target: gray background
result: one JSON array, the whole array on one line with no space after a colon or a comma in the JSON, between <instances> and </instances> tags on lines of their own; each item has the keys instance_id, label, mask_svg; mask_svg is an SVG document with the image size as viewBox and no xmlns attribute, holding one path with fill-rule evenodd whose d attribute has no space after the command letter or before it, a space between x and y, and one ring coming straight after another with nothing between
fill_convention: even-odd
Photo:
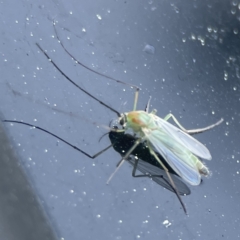
<instances>
[{"instance_id":1,"label":"gray background","mask_svg":"<svg viewBox=\"0 0 240 240\"><path fill-rule=\"evenodd\" d=\"M42 132L19 125L3 124L10 138L12 146L19 159L18 164L23 171L48 222L59 239L180 239L236 239L240 238L239 227L239 186L240 182L239 121L239 83L240 79L239 64L239 39L240 1L207 1L203 0L191 1L60 1L12 1L0 2L0 26L1 31L0 46L0 109L3 118L20 120L40 126L51 131L92 154L100 150L109 144L107 136L99 143L99 139L107 130L94 126L92 122L108 125L116 116L67 82L38 50L35 44L37 42L44 48L65 73L83 87L121 112L132 110L134 91L125 86L115 83L76 65L57 42L52 24L53 19L57 22L56 28L63 43L74 56L88 66L98 71L141 87L138 109L143 109L150 95L152 96L151 108L157 108L159 117L163 117L171 111L187 129L208 126L223 117L226 121L218 127L195 137L209 148L214 159L206 164L212 172L212 177L204 180L200 186L191 188L192 194L182 198L188 210L189 216L185 215L175 195L164 189L147 179L134 179L131 175L131 167L125 163L109 185L105 182L113 171L120 156L111 149L93 161L50 136ZM150 54L143 51L146 44L155 46L155 54ZM17 197L27 204L24 193ZM21 207L23 218L27 210ZM15 210L3 213L11 215ZM0 225L0 234L4 234L2 227ZM26 225L26 236L30 232ZM40 226L36 220L35 228Z\"/></svg>"}]
</instances>

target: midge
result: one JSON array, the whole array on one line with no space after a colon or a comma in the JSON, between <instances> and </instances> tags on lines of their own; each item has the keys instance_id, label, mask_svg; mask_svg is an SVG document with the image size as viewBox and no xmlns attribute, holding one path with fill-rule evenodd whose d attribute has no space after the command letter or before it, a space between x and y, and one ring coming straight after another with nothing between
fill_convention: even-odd
<instances>
[{"instance_id":1,"label":"midge","mask_svg":"<svg viewBox=\"0 0 240 240\"><path fill-rule=\"evenodd\" d=\"M137 138L131 148L126 153L118 164L116 171L140 143L144 142L148 148L150 152L162 167L165 171L174 190L177 194L179 198L178 191L172 179L168 169L163 163L156 153L157 152L161 155L172 169L183 179L191 185L199 185L201 180L201 175L207 176L209 175L209 171L199 158L209 160L211 160L211 155L208 149L202 144L191 136L188 134L193 134L203 132L213 128L221 123L223 119L214 124L204 128L190 130L186 130L177 120L172 114L169 114L163 119L157 116L154 108L150 113L149 110L150 100L148 103L145 111L137 110L137 106L139 91L138 87L121 81L102 74L101 75L115 81L132 87L136 89L134 99L133 110L125 113L120 113L110 106L104 103L82 88L75 83L64 73L61 70L51 59L47 53L37 43L37 45L40 50L60 72L65 78L95 100L117 114L118 118L118 122L123 129L111 129L112 131L123 132L127 131L129 129L133 131ZM75 62L88 69L98 74L100 74L76 60L71 53L69 53L60 40L54 27L57 38L65 51L72 57ZM176 127L168 122L171 117L178 127ZM184 204L183 206L185 213L186 211Z\"/></svg>"}]
</instances>

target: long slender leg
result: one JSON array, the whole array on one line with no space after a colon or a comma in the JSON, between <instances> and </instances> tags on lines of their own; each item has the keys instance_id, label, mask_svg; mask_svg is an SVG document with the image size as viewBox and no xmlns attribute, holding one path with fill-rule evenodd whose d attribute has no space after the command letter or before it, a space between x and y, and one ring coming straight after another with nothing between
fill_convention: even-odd
<instances>
[{"instance_id":1,"label":"long slender leg","mask_svg":"<svg viewBox=\"0 0 240 240\"><path fill-rule=\"evenodd\" d=\"M145 137L141 138L140 138L135 141L133 145L122 158L118 163L116 168L114 172L112 173L107 181L107 184L109 184L109 182L110 182L112 178L122 165L126 160L128 157L132 152L138 145L140 142L145 140Z\"/></svg>"},{"instance_id":2,"label":"long slender leg","mask_svg":"<svg viewBox=\"0 0 240 240\"><path fill-rule=\"evenodd\" d=\"M93 155L91 155L82 150L76 146L68 142L60 137L49 131L35 125L23 122L12 120L2 120L2 122L16 123L32 127L47 133L63 142L71 147L76 150L80 152L86 156L92 159L94 159L106 151L113 146L112 145L112 144L108 146L102 150L97 153Z\"/></svg>"},{"instance_id":3,"label":"long slender leg","mask_svg":"<svg viewBox=\"0 0 240 240\"><path fill-rule=\"evenodd\" d=\"M174 189L174 191L176 194L183 208L185 213L187 214L187 211L185 206L176 187L170 175L168 170L162 162L158 157L151 147L152 146L149 146L149 150L151 154L152 154L162 167L165 171L168 177L173 189Z\"/></svg>"},{"instance_id":4,"label":"long slender leg","mask_svg":"<svg viewBox=\"0 0 240 240\"><path fill-rule=\"evenodd\" d=\"M179 122L173 114L169 113L169 114L165 116L164 120L168 121L171 117L173 120L181 130L189 134L194 134L203 132L211 129L215 127L223 122L223 119L221 119L217 122L216 123L211 125L204 128L195 129L189 130L185 129Z\"/></svg>"}]
</instances>

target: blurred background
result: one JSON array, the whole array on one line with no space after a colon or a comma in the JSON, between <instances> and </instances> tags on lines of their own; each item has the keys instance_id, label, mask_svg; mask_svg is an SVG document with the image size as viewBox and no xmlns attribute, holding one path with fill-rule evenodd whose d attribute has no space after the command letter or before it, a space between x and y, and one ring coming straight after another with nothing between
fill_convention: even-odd
<instances>
[{"instance_id":1,"label":"blurred background","mask_svg":"<svg viewBox=\"0 0 240 240\"><path fill-rule=\"evenodd\" d=\"M126 163L107 186L106 182L120 159L120 155L112 149L101 155L93 161L50 135L22 125L5 123L1 125L1 134L0 229L1 239L59 239L63 240L90 239L218 239L240 239L239 224L240 202L239 186L240 182L239 89L240 74L239 41L240 1L209 1L203 0L187 1L87 1L37 0L33 2L12 0L0 2L1 37L0 42L0 105L1 119L9 119L22 121L37 125L54 133L93 155L110 144L108 137L99 140L106 130L91 123L106 125L117 116L68 82L53 66L37 47L36 42L47 52L55 63L76 83L120 112L130 111L133 107L134 89L100 76L76 64L58 42L53 25L55 20L58 35L65 47L81 62L97 71L140 87L138 109L143 109L152 95L151 108L158 109L158 116L163 117L170 112L176 116L183 126L189 129L204 127L224 118L224 123L209 131L195 136L198 140L207 146L212 155L213 160L205 162L213 174L209 179L204 178L202 184L196 187L190 186L191 195L183 197L189 216L185 215L175 195L159 186L149 179L134 179L131 175L132 167Z\"/></svg>"}]
</instances>

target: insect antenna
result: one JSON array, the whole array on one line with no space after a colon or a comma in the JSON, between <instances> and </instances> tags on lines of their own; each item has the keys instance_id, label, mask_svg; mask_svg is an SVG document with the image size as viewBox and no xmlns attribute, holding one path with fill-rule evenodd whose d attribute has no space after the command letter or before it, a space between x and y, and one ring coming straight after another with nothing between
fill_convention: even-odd
<instances>
[{"instance_id":1,"label":"insect antenna","mask_svg":"<svg viewBox=\"0 0 240 240\"><path fill-rule=\"evenodd\" d=\"M125 82L124 82L120 80L107 75L99 72L89 67L78 60L69 52L63 44L59 37L59 36L56 29L56 24L57 23L53 22L54 32L55 30L56 37L58 41L66 53L78 64L88 70L94 73L99 75L116 82L119 83L123 84L136 89L135 93L134 104L133 108L135 111L137 107L137 103L140 89L138 86Z\"/></svg>"},{"instance_id":2,"label":"insect antenna","mask_svg":"<svg viewBox=\"0 0 240 240\"><path fill-rule=\"evenodd\" d=\"M49 56L42 48L37 42L36 44L37 46L40 50L48 59L61 74L71 83L86 94L104 106L109 109L113 112L117 114L118 117L122 116L121 115L118 111L113 108L100 100L81 87L68 77L57 65Z\"/></svg>"}]
</instances>

